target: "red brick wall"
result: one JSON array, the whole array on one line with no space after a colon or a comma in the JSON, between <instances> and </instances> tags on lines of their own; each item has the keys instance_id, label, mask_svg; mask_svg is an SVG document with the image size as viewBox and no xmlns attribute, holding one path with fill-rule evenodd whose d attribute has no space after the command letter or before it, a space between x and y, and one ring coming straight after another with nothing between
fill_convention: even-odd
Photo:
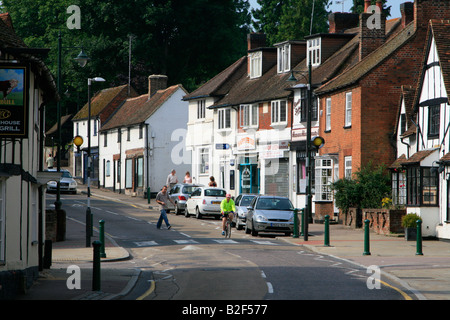
<instances>
[{"instance_id":1,"label":"red brick wall","mask_svg":"<svg viewBox=\"0 0 450 320\"><path fill-rule=\"evenodd\" d=\"M369 220L369 228L379 234L388 235L392 233L403 233L403 228L401 224L401 220L404 215L406 215L406 209L402 210L375 209L363 209L363 215L362 213L363 220Z\"/></svg>"}]
</instances>

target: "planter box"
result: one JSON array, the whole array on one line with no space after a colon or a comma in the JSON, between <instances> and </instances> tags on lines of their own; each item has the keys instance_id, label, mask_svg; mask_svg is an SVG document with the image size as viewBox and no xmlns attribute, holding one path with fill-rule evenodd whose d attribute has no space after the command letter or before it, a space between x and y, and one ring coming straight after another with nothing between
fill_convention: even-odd
<instances>
[{"instance_id":1,"label":"planter box","mask_svg":"<svg viewBox=\"0 0 450 320\"><path fill-rule=\"evenodd\" d=\"M406 215L406 209L362 209L363 213L362 215L364 220L367 219L370 221L369 225L371 230L375 231L376 233L381 234L388 235L394 233L402 233L405 231L401 225L402 216Z\"/></svg>"}]
</instances>

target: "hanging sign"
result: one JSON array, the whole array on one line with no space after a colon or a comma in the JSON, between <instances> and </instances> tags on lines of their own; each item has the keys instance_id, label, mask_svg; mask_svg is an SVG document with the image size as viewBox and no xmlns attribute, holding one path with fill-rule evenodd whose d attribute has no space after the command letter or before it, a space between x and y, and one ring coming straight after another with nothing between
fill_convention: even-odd
<instances>
[{"instance_id":1,"label":"hanging sign","mask_svg":"<svg viewBox=\"0 0 450 320\"><path fill-rule=\"evenodd\" d=\"M25 66L16 64L0 64L0 137L15 138L27 138L28 132L28 98L28 80L27 69Z\"/></svg>"}]
</instances>

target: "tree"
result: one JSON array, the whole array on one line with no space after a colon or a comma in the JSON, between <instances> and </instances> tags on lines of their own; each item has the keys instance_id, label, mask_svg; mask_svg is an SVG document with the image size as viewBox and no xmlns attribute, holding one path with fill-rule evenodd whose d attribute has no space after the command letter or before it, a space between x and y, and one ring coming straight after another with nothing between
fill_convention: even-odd
<instances>
[{"instance_id":1,"label":"tree","mask_svg":"<svg viewBox=\"0 0 450 320\"><path fill-rule=\"evenodd\" d=\"M365 0L353 0L353 5L350 10L351 12L360 14L360 13L364 12L365 2L364 4ZM383 7L383 11L386 15L386 17L389 17L390 15L391 6L386 7L386 4L387 0L382 0ZM371 0L371 5L376 5L377 0Z\"/></svg>"},{"instance_id":2,"label":"tree","mask_svg":"<svg viewBox=\"0 0 450 320\"><path fill-rule=\"evenodd\" d=\"M170 85L181 83L189 92L228 66L246 53L246 36L250 29L250 16L248 0L129 0L125 1L111 0L2 0L2 10L11 14L16 33L31 47L43 47L51 49L49 55L44 60L56 78L57 72L57 42L58 34L61 30L64 50L62 56L62 92L72 92L70 99L64 96L63 111L68 107L69 114L76 112L76 97L80 97L77 104L83 106L87 101L87 77L98 76L105 78L108 82L96 84L94 90L121 85L128 83L129 55L129 42L132 35L131 83L140 94L146 93L148 89L148 76L152 74L167 74ZM71 16L66 11L70 5L78 5L81 11L81 28L69 30L66 26L66 20ZM72 60L81 50L68 47L82 46L91 59L85 68L81 68ZM56 112L50 108L47 119L50 126L56 122Z\"/></svg>"},{"instance_id":3,"label":"tree","mask_svg":"<svg viewBox=\"0 0 450 320\"><path fill-rule=\"evenodd\" d=\"M266 33L269 45L286 40L302 40L306 36L316 33L326 32L328 29L328 16L329 12L327 11L329 4L329 0L286 0L282 1L268 0L258 0L258 4L260 5L260 9L253 9L252 12L254 17L253 26L257 31ZM314 4L314 12L312 16L313 8ZM313 17L311 26L311 16Z\"/></svg>"}]
</instances>

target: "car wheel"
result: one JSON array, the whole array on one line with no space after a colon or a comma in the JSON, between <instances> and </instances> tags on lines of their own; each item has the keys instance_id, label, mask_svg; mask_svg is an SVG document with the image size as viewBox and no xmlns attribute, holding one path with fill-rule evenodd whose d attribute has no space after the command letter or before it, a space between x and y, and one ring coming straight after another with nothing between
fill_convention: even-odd
<instances>
[{"instance_id":1,"label":"car wheel","mask_svg":"<svg viewBox=\"0 0 450 320\"><path fill-rule=\"evenodd\" d=\"M258 237L258 232L256 231L254 226L252 221L252 224L251 235L256 237L257 235Z\"/></svg>"},{"instance_id":2,"label":"car wheel","mask_svg":"<svg viewBox=\"0 0 450 320\"><path fill-rule=\"evenodd\" d=\"M200 211L198 207L196 207L196 217L197 219L201 219L202 217L202 213L201 215Z\"/></svg>"},{"instance_id":3,"label":"car wheel","mask_svg":"<svg viewBox=\"0 0 450 320\"><path fill-rule=\"evenodd\" d=\"M185 212L185 217L188 218L190 217L190 215L188 211L187 207L186 205Z\"/></svg>"},{"instance_id":4,"label":"car wheel","mask_svg":"<svg viewBox=\"0 0 450 320\"><path fill-rule=\"evenodd\" d=\"M242 225L240 225L237 221L236 223L236 229L238 230L242 230L243 229Z\"/></svg>"},{"instance_id":5,"label":"car wheel","mask_svg":"<svg viewBox=\"0 0 450 320\"><path fill-rule=\"evenodd\" d=\"M180 208L179 210L178 205L176 202L174 208L174 213L175 215L179 215L180 213Z\"/></svg>"}]
</instances>

